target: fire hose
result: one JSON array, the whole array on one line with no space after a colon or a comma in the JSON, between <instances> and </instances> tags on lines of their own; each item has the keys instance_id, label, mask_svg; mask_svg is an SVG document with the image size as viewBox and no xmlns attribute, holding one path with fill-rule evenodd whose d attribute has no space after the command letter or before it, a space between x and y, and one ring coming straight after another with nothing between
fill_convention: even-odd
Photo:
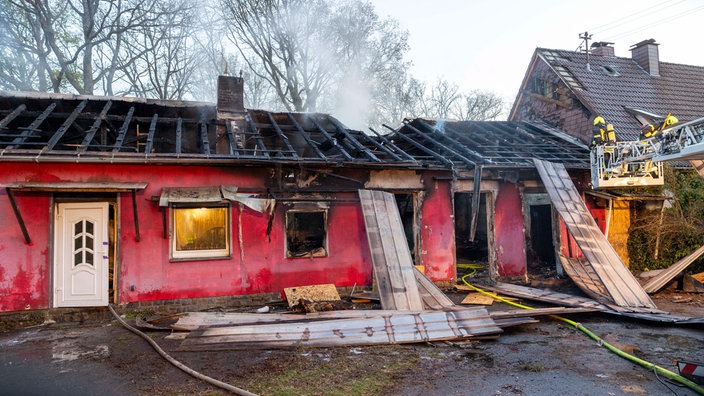
<instances>
[{"instance_id":1,"label":"fire hose","mask_svg":"<svg viewBox=\"0 0 704 396\"><path fill-rule=\"evenodd\" d=\"M617 355L642 366L652 371L657 375L659 374L665 377L688 387L698 393L704 395L704 387L701 386L673 372L649 362L627 353L610 344L586 328L580 323L571 320L557 315L548 315L552 318L562 321L579 330L613 353ZM531 310L535 308L507 300L496 295L485 291L469 283L466 279L475 273L470 273L461 278L464 284L474 290L480 293L491 297L497 300L522 309Z\"/></svg>"}]
</instances>

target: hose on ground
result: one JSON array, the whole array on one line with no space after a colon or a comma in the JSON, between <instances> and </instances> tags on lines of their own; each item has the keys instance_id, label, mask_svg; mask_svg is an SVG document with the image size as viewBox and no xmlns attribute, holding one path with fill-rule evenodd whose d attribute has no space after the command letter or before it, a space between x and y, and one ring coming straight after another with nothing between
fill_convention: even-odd
<instances>
[{"instance_id":1,"label":"hose on ground","mask_svg":"<svg viewBox=\"0 0 704 396\"><path fill-rule=\"evenodd\" d=\"M701 386L673 372L620 350L602 339L579 323L566 318L555 315L548 315L552 318L557 319L566 323L581 331L611 352L617 355L642 366L654 372L683 385L691 389L700 394L704 395L704 387ZM534 308L507 300L493 294L485 291L467 282L466 278L473 274L468 274L461 278L464 284L474 290L480 293L491 297L497 300L523 309L532 310Z\"/></svg>"},{"instance_id":2,"label":"hose on ground","mask_svg":"<svg viewBox=\"0 0 704 396\"><path fill-rule=\"evenodd\" d=\"M172 357L163 350L155 341L139 330L130 325L119 316L115 311L112 306L108 306L109 309L114 317L120 322L122 326L146 340L162 357L175 366L190 375L220 388L238 395L249 396L258 396L255 394L250 392L218 380L200 373L190 368Z\"/></svg>"}]
</instances>

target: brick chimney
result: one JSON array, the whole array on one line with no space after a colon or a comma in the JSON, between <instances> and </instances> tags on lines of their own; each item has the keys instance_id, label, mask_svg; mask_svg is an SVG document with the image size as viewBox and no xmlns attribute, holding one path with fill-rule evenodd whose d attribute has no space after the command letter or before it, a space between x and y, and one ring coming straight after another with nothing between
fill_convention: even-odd
<instances>
[{"instance_id":1,"label":"brick chimney","mask_svg":"<svg viewBox=\"0 0 704 396\"><path fill-rule=\"evenodd\" d=\"M658 45L653 38L648 40L645 40L631 46L632 59L652 76L659 76L659 58Z\"/></svg>"},{"instance_id":2,"label":"brick chimney","mask_svg":"<svg viewBox=\"0 0 704 396\"><path fill-rule=\"evenodd\" d=\"M615 52L611 42L595 42L591 44L591 54L599 56L615 56Z\"/></svg>"},{"instance_id":3,"label":"brick chimney","mask_svg":"<svg viewBox=\"0 0 704 396\"><path fill-rule=\"evenodd\" d=\"M219 75L217 83L217 112L218 126L216 132L218 137L216 147L216 154L226 154L230 153L229 139L223 138L228 132L228 127L239 140L245 127L245 117L246 111L244 107L244 79L241 77L237 77L226 75Z\"/></svg>"},{"instance_id":4,"label":"brick chimney","mask_svg":"<svg viewBox=\"0 0 704 396\"><path fill-rule=\"evenodd\" d=\"M217 108L218 114L223 113L242 113L244 110L244 79L241 77L237 77L226 75L218 75L217 90Z\"/></svg>"}]
</instances>

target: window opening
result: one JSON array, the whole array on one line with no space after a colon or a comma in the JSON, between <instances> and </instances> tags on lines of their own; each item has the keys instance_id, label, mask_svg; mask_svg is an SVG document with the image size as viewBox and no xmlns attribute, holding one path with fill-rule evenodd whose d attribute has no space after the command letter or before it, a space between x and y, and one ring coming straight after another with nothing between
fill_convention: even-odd
<instances>
[{"instance_id":1,"label":"window opening","mask_svg":"<svg viewBox=\"0 0 704 396\"><path fill-rule=\"evenodd\" d=\"M311 257L323 257L328 255L327 248L327 209L320 209L318 210L290 210L286 212L286 257L290 258Z\"/></svg>"},{"instance_id":2,"label":"window opening","mask_svg":"<svg viewBox=\"0 0 704 396\"><path fill-rule=\"evenodd\" d=\"M413 229L415 212L414 209L414 194L394 194L400 215L405 236L410 250L413 256L415 256L415 234Z\"/></svg>"}]
</instances>

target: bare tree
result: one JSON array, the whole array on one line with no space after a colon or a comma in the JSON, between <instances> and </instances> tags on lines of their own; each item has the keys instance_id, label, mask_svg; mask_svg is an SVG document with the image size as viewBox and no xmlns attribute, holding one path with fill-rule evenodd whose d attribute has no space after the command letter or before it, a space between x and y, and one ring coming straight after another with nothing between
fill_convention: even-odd
<instances>
[{"instance_id":1,"label":"bare tree","mask_svg":"<svg viewBox=\"0 0 704 396\"><path fill-rule=\"evenodd\" d=\"M497 120L502 115L505 108L505 102L501 97L494 93L485 91L474 90L462 96L452 111L452 117L461 120Z\"/></svg>"},{"instance_id":2,"label":"bare tree","mask_svg":"<svg viewBox=\"0 0 704 396\"><path fill-rule=\"evenodd\" d=\"M345 95L340 93L354 80L356 87L363 87L374 95L378 78L394 78L392 71L405 69L402 59L407 47L407 35L389 21L380 21L370 4L355 0L343 2L335 2L328 0L221 0L231 38L253 74L262 78L268 83L285 109L292 111L316 111L320 108L335 109L335 102Z\"/></svg>"},{"instance_id":3,"label":"bare tree","mask_svg":"<svg viewBox=\"0 0 704 396\"><path fill-rule=\"evenodd\" d=\"M115 75L121 73L143 53L127 59L122 58L122 49L131 34L160 25L164 16L174 10L160 10L157 2L146 0L4 0L4 10L15 15L21 16L23 23L10 24L8 28L16 46L23 46L26 54L33 54L36 68L35 89L52 89L55 93L68 87L80 94L93 94L96 86L102 85L106 92L111 93ZM46 87L47 80L51 82L52 87ZM25 34L28 28L33 34Z\"/></svg>"}]
</instances>

